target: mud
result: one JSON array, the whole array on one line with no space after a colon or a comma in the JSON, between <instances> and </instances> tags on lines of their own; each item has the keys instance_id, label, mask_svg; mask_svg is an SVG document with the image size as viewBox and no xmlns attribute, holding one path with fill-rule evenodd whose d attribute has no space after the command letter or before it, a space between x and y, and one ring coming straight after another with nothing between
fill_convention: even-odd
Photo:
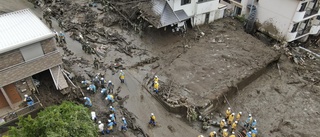
<instances>
[{"instance_id":1,"label":"mud","mask_svg":"<svg viewBox=\"0 0 320 137\"><path fill-rule=\"evenodd\" d=\"M63 55L64 69L74 74L73 81L78 86L82 80L90 80L98 74L102 76L107 80L111 80L119 91L116 102L112 106L116 108L117 121L118 125L111 135L118 136L197 136L201 132L206 135L213 130L217 131L217 127L211 126L205 131L201 130L203 122L187 122L186 118L191 121L198 120L199 116L207 117L212 122L221 120L221 116L227 107L231 107L234 112L242 111L244 114L242 122L250 112L258 121L259 136L317 136L320 132L314 129L319 123L319 109L316 105L320 103L319 94L319 63L317 59L312 59L304 52L289 52L294 48L281 49L284 47L274 48L280 51L274 51L269 47L250 35L244 33L241 23L228 18L194 29L189 28L187 34L174 33L162 29L144 28L144 24L137 18L135 5L145 1L113 1L105 6L99 4L95 7L90 7L88 2L84 0L74 1L63 1L66 3L55 3L51 5L44 5L40 8L34 9L31 4L24 1L12 0L12 2L0 2L1 7L0 11L11 11L29 7L41 18L43 10L50 6L55 13L59 13L63 9L64 13L53 15L53 26L56 31L63 30L66 34L67 45L66 49L58 48ZM93 105L89 110L97 112L99 120L105 123L108 118L108 109L110 105L104 100L99 88L97 93L93 94L84 89L81 91L93 101ZM41 91L45 105L57 104L63 100L73 99L79 103L83 103L82 97L73 95L80 91L70 92L73 94L63 95L49 86ZM160 77L160 94L154 94L151 90L150 85L154 74ZM82 51L81 47L87 40L98 54L87 54ZM121 117L128 119L129 131L125 132L120 132ZM157 127L150 128L148 124L150 113L155 113L157 120ZM119 69L123 69L126 76L125 83L120 83L118 76ZM93 58L98 58L99 62L98 70L93 68ZM297 55L304 63L297 65L292 61ZM281 53L289 53L281 57L279 63L274 63ZM319 53L319 48L311 44L312 50ZM123 9L135 7L131 12ZM62 28L59 27L58 21L62 21Z\"/></svg>"}]
</instances>

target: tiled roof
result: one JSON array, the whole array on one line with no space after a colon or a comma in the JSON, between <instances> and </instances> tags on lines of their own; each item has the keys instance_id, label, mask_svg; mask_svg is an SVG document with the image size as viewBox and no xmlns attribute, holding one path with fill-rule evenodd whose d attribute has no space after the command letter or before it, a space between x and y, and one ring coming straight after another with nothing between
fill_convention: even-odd
<instances>
[{"instance_id":1,"label":"tiled roof","mask_svg":"<svg viewBox=\"0 0 320 137\"><path fill-rule=\"evenodd\" d=\"M17 11L0 15L0 54L5 52L25 46L54 36L53 32L34 14L28 9L25 9Z\"/></svg>"}]
</instances>

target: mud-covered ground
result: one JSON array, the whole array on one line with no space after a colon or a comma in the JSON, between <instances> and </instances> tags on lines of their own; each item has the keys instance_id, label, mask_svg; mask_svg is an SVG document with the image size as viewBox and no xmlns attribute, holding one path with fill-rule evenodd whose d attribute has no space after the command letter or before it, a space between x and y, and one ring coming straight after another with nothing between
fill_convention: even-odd
<instances>
[{"instance_id":1,"label":"mud-covered ground","mask_svg":"<svg viewBox=\"0 0 320 137\"><path fill-rule=\"evenodd\" d=\"M153 137L178 136L195 137L202 132L207 136L209 131L218 130L212 127L207 132L203 132L198 125L186 122L185 117L170 113L142 87L150 77L156 74L160 77L160 81L168 84L169 81L174 81L176 89L170 95L172 99L187 97L191 104L200 106L216 96L213 92L223 88L233 86L245 76L264 66L277 55L280 51L272 51L271 47L267 46L255 38L243 32L241 23L228 18L220 20L212 24L197 28L188 30L184 37L177 33L149 28L139 34L131 29L125 31L117 22L112 25L102 23L98 20L91 21L95 26L81 27L77 28L82 34L86 34L91 38L102 31L90 28L103 28L108 37L99 37L96 41L101 42L96 44L94 39L89 41L98 47L103 46L107 47L105 56L101 58L102 66L99 70L93 69L93 58L98 56L85 54L81 49L81 44L75 40L75 29L69 29L75 26L88 23L83 18L86 14L86 10L99 13L98 18L105 17L116 21L113 11L104 12L95 8L87 8L86 0L77 1L78 6L70 5L58 5L62 7L69 7L62 18L66 26L59 28L56 19L52 18L54 29L58 31L68 29L67 36L67 46L75 55L67 55L60 47L59 49L64 55L64 62L71 63L66 66L71 70L85 78L90 77L82 73L93 75L97 73L105 74L105 79L114 82L116 90L120 86L120 97L129 97L124 101L118 101L113 105L117 110L118 124L121 117L129 113L133 119L135 127L142 129L143 133L131 128L128 132L120 132L115 129L114 136L149 136ZM240 111L244 113L242 121L251 113L258 123L259 136L269 136L316 137L320 132L317 128L319 124L320 114L319 101L319 79L320 75L319 60L311 60L307 57L304 65L298 65L290 61L284 54L278 64L271 65L266 73L242 90L228 97L228 102L213 113L217 116L219 111L223 114L226 108L231 107L234 112ZM40 8L34 9L32 5L24 0L13 0L9 1L0 1L0 10L6 12L30 7L39 17L43 16ZM101 121L106 122L107 103L99 92L93 95L84 90L85 95L90 97L93 102L92 111L96 111ZM126 83L120 84L118 73L114 74L108 67L115 62L115 58L122 58L120 64L125 67ZM149 113L155 113L159 125L154 128L148 128ZM48 105L63 96L57 92L49 97L42 96ZM159 57L157 61L144 64L135 64L153 57ZM132 56L119 51L124 47L134 47L130 53ZM108 41L108 44L102 44L101 41ZM117 44L111 43L115 40ZM219 118L212 120L219 121ZM202 31L204 35L200 36ZM42 9L46 8L45 4Z\"/></svg>"}]
</instances>

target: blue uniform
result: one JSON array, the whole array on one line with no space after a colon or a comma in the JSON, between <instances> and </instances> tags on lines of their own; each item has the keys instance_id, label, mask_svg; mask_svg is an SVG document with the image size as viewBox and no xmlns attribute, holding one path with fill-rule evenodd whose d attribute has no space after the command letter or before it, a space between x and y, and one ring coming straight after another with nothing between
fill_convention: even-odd
<instances>
[{"instance_id":1,"label":"blue uniform","mask_svg":"<svg viewBox=\"0 0 320 137\"><path fill-rule=\"evenodd\" d=\"M123 130L127 131L127 124L126 120L122 120L123 124L121 127L121 130Z\"/></svg>"},{"instance_id":2,"label":"blue uniform","mask_svg":"<svg viewBox=\"0 0 320 137\"><path fill-rule=\"evenodd\" d=\"M252 128L256 127L257 122L255 121L253 121L251 125Z\"/></svg>"},{"instance_id":3,"label":"blue uniform","mask_svg":"<svg viewBox=\"0 0 320 137\"><path fill-rule=\"evenodd\" d=\"M116 111L114 107L108 109L114 113Z\"/></svg>"},{"instance_id":4,"label":"blue uniform","mask_svg":"<svg viewBox=\"0 0 320 137\"><path fill-rule=\"evenodd\" d=\"M110 119L114 125L118 125L117 124L115 121L115 115L113 114L109 114L111 115Z\"/></svg>"},{"instance_id":5,"label":"blue uniform","mask_svg":"<svg viewBox=\"0 0 320 137\"><path fill-rule=\"evenodd\" d=\"M113 96L111 95L107 95L107 100L112 101L110 102L114 102Z\"/></svg>"},{"instance_id":6,"label":"blue uniform","mask_svg":"<svg viewBox=\"0 0 320 137\"><path fill-rule=\"evenodd\" d=\"M92 106L92 102L91 102L90 98L86 97L85 101L86 99L85 106L87 106L91 107Z\"/></svg>"},{"instance_id":7,"label":"blue uniform","mask_svg":"<svg viewBox=\"0 0 320 137\"><path fill-rule=\"evenodd\" d=\"M107 89L106 88L102 88L101 91L101 92L106 98L107 94Z\"/></svg>"},{"instance_id":8,"label":"blue uniform","mask_svg":"<svg viewBox=\"0 0 320 137\"><path fill-rule=\"evenodd\" d=\"M92 83L89 87L89 89L95 93L96 93L96 86L93 84Z\"/></svg>"}]
</instances>

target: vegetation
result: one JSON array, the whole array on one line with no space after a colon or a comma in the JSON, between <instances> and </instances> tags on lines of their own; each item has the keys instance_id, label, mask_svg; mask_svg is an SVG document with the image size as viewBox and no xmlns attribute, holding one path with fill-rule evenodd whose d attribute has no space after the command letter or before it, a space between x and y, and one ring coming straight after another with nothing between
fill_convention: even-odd
<instances>
[{"instance_id":1,"label":"vegetation","mask_svg":"<svg viewBox=\"0 0 320 137\"><path fill-rule=\"evenodd\" d=\"M39 112L37 117L33 119L30 115L27 117L19 117L18 127L11 127L8 133L8 137L81 137L93 137L98 135L97 128L95 124L91 119L90 113L89 113L88 109L81 105L77 105L71 102L64 102L58 106L53 106L45 108L43 111Z\"/></svg>"}]
</instances>

